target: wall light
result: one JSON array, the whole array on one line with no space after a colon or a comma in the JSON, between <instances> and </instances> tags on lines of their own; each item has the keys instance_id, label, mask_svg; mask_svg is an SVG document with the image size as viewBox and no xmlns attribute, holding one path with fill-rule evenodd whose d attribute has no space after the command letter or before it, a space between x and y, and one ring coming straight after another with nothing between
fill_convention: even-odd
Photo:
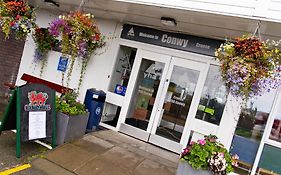
<instances>
[{"instance_id":1,"label":"wall light","mask_svg":"<svg viewBox=\"0 0 281 175\"><path fill-rule=\"evenodd\" d=\"M52 0L44 0L44 2L51 6L59 7L60 6L59 3Z\"/></svg>"},{"instance_id":2,"label":"wall light","mask_svg":"<svg viewBox=\"0 0 281 175\"><path fill-rule=\"evenodd\" d=\"M175 27L177 24L175 19L174 18L166 17L161 17L161 23L166 26Z\"/></svg>"}]
</instances>

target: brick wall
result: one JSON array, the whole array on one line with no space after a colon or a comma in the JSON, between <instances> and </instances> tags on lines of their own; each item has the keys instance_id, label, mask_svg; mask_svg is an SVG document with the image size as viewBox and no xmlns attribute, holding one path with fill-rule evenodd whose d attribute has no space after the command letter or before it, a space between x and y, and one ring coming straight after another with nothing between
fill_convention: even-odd
<instances>
[{"instance_id":1,"label":"brick wall","mask_svg":"<svg viewBox=\"0 0 281 175\"><path fill-rule=\"evenodd\" d=\"M16 81L17 76L20 63L24 46L25 42L24 40L15 40L12 36L8 39L4 40L4 36L2 32L0 30L0 98L2 99L4 98L2 97L7 95L9 91L8 90L3 84L6 83L15 83Z\"/></svg>"}]
</instances>

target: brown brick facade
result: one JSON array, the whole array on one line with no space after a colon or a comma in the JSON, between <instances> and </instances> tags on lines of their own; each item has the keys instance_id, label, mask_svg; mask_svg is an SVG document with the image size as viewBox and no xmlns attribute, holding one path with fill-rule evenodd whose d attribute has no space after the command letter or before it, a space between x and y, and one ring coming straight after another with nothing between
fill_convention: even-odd
<instances>
[{"instance_id":1,"label":"brown brick facade","mask_svg":"<svg viewBox=\"0 0 281 175\"><path fill-rule=\"evenodd\" d=\"M3 84L6 83L12 83L12 84L16 82L16 80L21 59L25 42L24 40L16 40L12 37L8 39L4 40L4 36L2 32L0 30L0 96L2 101L3 97L7 95L9 91L8 90Z\"/></svg>"}]
</instances>

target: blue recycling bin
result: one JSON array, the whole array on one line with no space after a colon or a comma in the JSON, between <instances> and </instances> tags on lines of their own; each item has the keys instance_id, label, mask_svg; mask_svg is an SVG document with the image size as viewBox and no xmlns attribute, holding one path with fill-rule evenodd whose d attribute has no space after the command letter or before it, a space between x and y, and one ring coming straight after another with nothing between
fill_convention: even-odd
<instances>
[{"instance_id":1,"label":"blue recycling bin","mask_svg":"<svg viewBox=\"0 0 281 175\"><path fill-rule=\"evenodd\" d=\"M87 132L90 132L96 130L98 127L100 122L104 104L106 98L106 94L104 91L93 88L87 90L84 102L86 109L88 109L89 113L89 117L87 127Z\"/></svg>"}]
</instances>

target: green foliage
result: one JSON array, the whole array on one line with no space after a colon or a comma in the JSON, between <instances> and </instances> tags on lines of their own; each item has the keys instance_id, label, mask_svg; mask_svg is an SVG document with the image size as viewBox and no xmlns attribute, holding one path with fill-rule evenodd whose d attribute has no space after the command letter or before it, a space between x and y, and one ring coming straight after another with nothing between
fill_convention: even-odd
<instances>
[{"instance_id":1,"label":"green foliage","mask_svg":"<svg viewBox=\"0 0 281 175\"><path fill-rule=\"evenodd\" d=\"M87 113L87 110L85 109L85 105L80 103L77 99L78 95L77 93L73 92L68 92L64 94L59 98L58 96L56 99L56 110L63 113L68 115L71 116L79 115L83 115Z\"/></svg>"}]
</instances>

